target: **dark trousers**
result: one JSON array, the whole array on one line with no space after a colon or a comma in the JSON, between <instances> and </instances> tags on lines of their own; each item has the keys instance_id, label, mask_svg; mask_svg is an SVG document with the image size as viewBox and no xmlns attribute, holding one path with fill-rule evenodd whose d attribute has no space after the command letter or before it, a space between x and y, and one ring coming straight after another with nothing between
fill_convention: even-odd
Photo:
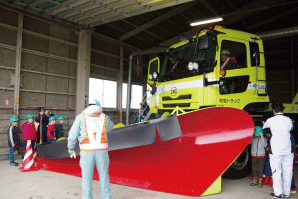
<instances>
[{"instance_id":1,"label":"dark trousers","mask_svg":"<svg viewBox=\"0 0 298 199\"><path fill-rule=\"evenodd\" d=\"M257 172L259 172L259 178L263 178L263 170L265 162L265 159L263 158L258 158L252 157L252 173L253 177L257 177L257 175L258 177Z\"/></svg>"},{"instance_id":2,"label":"dark trousers","mask_svg":"<svg viewBox=\"0 0 298 199\"><path fill-rule=\"evenodd\" d=\"M34 149L36 146L36 141L35 140L31 140L32 149ZM27 145L27 141L24 141L24 146L26 151Z\"/></svg>"},{"instance_id":3,"label":"dark trousers","mask_svg":"<svg viewBox=\"0 0 298 199\"><path fill-rule=\"evenodd\" d=\"M15 163L14 158L14 152L17 150L15 148L9 147L9 157L10 163Z\"/></svg>"},{"instance_id":4,"label":"dark trousers","mask_svg":"<svg viewBox=\"0 0 298 199\"><path fill-rule=\"evenodd\" d=\"M266 176L270 176L271 178L272 174L272 171L270 166L269 153L270 152L266 151L266 155L265 160L266 158L263 172Z\"/></svg>"}]
</instances>

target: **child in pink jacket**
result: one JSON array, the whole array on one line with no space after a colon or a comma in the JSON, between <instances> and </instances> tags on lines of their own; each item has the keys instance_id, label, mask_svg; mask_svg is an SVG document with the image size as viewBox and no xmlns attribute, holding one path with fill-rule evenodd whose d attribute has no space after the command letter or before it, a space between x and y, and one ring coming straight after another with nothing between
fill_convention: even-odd
<instances>
[{"instance_id":1,"label":"child in pink jacket","mask_svg":"<svg viewBox=\"0 0 298 199\"><path fill-rule=\"evenodd\" d=\"M25 149L27 146L27 141L30 140L31 140L32 147L33 149L36 145L37 139L37 134L35 129L34 120L34 116L31 114L30 114L26 116L27 122L22 125L22 130L24 139L24 143Z\"/></svg>"}]
</instances>

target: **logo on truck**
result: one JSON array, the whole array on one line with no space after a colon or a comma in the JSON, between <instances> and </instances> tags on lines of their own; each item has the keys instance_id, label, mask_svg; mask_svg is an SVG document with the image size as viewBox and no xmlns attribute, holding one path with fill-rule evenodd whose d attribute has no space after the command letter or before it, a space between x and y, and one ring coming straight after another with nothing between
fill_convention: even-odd
<instances>
[{"instance_id":1,"label":"logo on truck","mask_svg":"<svg viewBox=\"0 0 298 199\"><path fill-rule=\"evenodd\" d=\"M176 92L178 92L176 87L172 87L171 90L171 95L174 96L178 93Z\"/></svg>"}]
</instances>

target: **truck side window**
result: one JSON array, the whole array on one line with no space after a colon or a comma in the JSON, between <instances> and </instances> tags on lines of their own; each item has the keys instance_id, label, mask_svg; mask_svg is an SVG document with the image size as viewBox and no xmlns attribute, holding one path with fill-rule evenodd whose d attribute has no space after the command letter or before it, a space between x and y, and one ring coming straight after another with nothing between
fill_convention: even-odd
<instances>
[{"instance_id":1,"label":"truck side window","mask_svg":"<svg viewBox=\"0 0 298 199\"><path fill-rule=\"evenodd\" d=\"M258 43L250 42L249 41L250 48L251 64L251 66L259 66L260 64L260 56Z\"/></svg>"},{"instance_id":2,"label":"truck side window","mask_svg":"<svg viewBox=\"0 0 298 199\"><path fill-rule=\"evenodd\" d=\"M225 63L226 60L221 58L221 69L230 70L232 69L247 68L247 56L246 47L244 43L235 42L233 41L223 40L221 46L221 53L229 54L230 62L232 63ZM231 65L233 66L228 66Z\"/></svg>"}]
</instances>

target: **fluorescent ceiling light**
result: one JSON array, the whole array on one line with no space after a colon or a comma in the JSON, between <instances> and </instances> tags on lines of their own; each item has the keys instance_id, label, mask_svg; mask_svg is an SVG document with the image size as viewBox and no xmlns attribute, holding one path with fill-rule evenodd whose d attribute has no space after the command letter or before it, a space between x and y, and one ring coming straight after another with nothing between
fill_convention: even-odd
<instances>
[{"instance_id":1,"label":"fluorescent ceiling light","mask_svg":"<svg viewBox=\"0 0 298 199\"><path fill-rule=\"evenodd\" d=\"M206 20L194 22L189 25L194 26L205 24L216 22L221 21L223 21L223 18L221 17L217 18L209 19Z\"/></svg>"}]
</instances>

